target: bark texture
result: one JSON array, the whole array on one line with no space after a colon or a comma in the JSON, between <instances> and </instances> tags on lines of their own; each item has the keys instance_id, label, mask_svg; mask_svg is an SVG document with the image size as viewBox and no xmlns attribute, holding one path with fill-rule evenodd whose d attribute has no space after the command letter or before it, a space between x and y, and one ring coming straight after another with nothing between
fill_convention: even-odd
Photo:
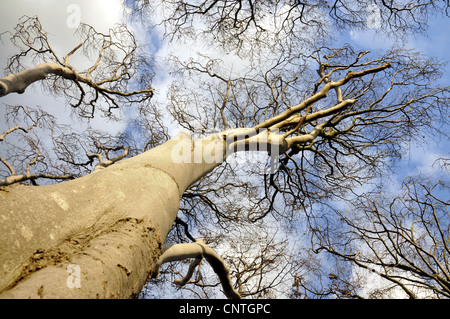
<instances>
[{"instance_id":1,"label":"bark texture","mask_svg":"<svg viewBox=\"0 0 450 319\"><path fill-rule=\"evenodd\" d=\"M220 163L172 163L171 156L173 146L188 142L186 139L175 138L154 149L78 179L54 185L41 187L15 186L2 188L0 192L0 243L2 247L0 254L0 298L127 298L140 291L153 270L162 251L162 244L176 217L181 195L188 186ZM70 274L67 267L74 264L80 268L81 275L79 288L70 288L67 282Z\"/></svg>"},{"instance_id":2,"label":"bark texture","mask_svg":"<svg viewBox=\"0 0 450 319\"><path fill-rule=\"evenodd\" d=\"M72 80L79 78L78 74L71 69L67 67L63 67L55 63L48 62L15 74L12 73L5 77L0 79L0 97L1 97L13 92L17 93L22 94L29 85L37 81L45 79L49 74L52 74L61 76L64 78Z\"/></svg>"},{"instance_id":3,"label":"bark texture","mask_svg":"<svg viewBox=\"0 0 450 319\"><path fill-rule=\"evenodd\" d=\"M154 271L163 249L163 242L176 218L182 194L190 185L222 163L226 156L241 148L233 146L237 132L244 134L239 130L217 134L195 141L185 132L164 144L132 158L127 159L78 179L43 187L17 186L2 187L0 191L0 283L0 298L128 298L138 293ZM284 151L285 140L277 135L272 137L262 132L262 137L255 136L253 143L262 144L268 149ZM80 270L80 287L72 288L69 282L73 265ZM217 262L212 253L202 255L218 269L226 269L225 265ZM227 271L218 270L219 276L223 274L227 277ZM229 277L222 280L230 286Z\"/></svg>"}]
</instances>

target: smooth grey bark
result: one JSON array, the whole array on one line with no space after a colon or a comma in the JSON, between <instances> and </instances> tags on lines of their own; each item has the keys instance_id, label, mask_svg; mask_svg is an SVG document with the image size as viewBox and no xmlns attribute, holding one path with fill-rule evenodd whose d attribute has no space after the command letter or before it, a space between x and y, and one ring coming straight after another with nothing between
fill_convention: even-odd
<instances>
[{"instance_id":1,"label":"smooth grey bark","mask_svg":"<svg viewBox=\"0 0 450 319\"><path fill-rule=\"evenodd\" d=\"M317 124L310 133L288 138L289 133L277 134L279 128L325 117L336 113L355 103L355 99L339 101L331 108L303 116L296 114L324 97L333 89L337 90L338 101L342 99L338 88L352 79L383 70L390 67L390 62L376 67L356 72L349 71L340 81L326 83L321 90L301 103L270 119L252 128L243 128L226 131L193 142L189 134L182 134L158 147L130 159L125 160L76 180L46 187L5 187L0 192L0 244L3 248L0 254L0 297L16 297L21 298L36 297L80 297L95 298L128 297L140 291L147 280L148 274L154 270L165 238L176 218L180 199L187 187L219 165L228 155L238 151L257 150L267 150L272 156L286 152L292 145L310 142L323 132L327 122ZM67 286L67 269L74 263L81 271L81 287L74 289ZM26 80L25 76L18 82L31 83L36 79Z\"/></svg>"},{"instance_id":2,"label":"smooth grey bark","mask_svg":"<svg viewBox=\"0 0 450 319\"><path fill-rule=\"evenodd\" d=\"M46 79L48 75L56 75L65 79L73 81L80 87L80 83L83 83L93 88L99 92L106 94L111 94L123 96L131 96L137 94L145 94L150 97L153 93L153 89L145 89L137 91L127 92L122 92L118 90L113 90L101 85L106 81L95 82L87 76L84 76L79 73L72 67L68 65L66 60L66 66L59 65L58 63L52 62L44 63L17 73L12 73L0 79L0 97L5 96L11 93L23 94L28 86L35 82Z\"/></svg>"},{"instance_id":3,"label":"smooth grey bark","mask_svg":"<svg viewBox=\"0 0 450 319\"><path fill-rule=\"evenodd\" d=\"M14 92L17 93L22 94L29 85L37 81L45 79L49 74L53 74L61 76L67 79L76 80L74 79L80 80L78 74L68 67L62 67L56 63L48 62L20 72L15 74L12 73L5 77L0 79L0 97Z\"/></svg>"},{"instance_id":4,"label":"smooth grey bark","mask_svg":"<svg viewBox=\"0 0 450 319\"><path fill-rule=\"evenodd\" d=\"M196 258L189 268L188 275L182 280L175 281L180 286L184 286L191 276L192 276L193 270L199 263L202 258L206 259L220 279L225 295L230 299L240 299L241 297L238 291L234 290L228 268L218 254L214 250L204 243L202 239L197 239L195 243L188 243L168 245L165 247L164 252L159 259L156 267L155 272L159 274L159 269L161 265L167 262L183 260L190 258Z\"/></svg>"},{"instance_id":5,"label":"smooth grey bark","mask_svg":"<svg viewBox=\"0 0 450 319\"><path fill-rule=\"evenodd\" d=\"M173 163L172 149L186 143L189 150L192 144L186 139L175 138L149 151L78 179L49 186L34 187L21 185L1 188L0 194L0 298L127 298L140 291L153 270L162 251L162 244L176 217L182 192L192 183L215 167L220 162L206 163ZM81 271L80 288L70 288L67 282L70 275L70 265L76 265Z\"/></svg>"},{"instance_id":6,"label":"smooth grey bark","mask_svg":"<svg viewBox=\"0 0 450 319\"><path fill-rule=\"evenodd\" d=\"M78 179L53 185L36 187L19 185L0 188L0 289L0 298L127 298L139 292L156 266L163 249L163 242L176 218L182 194L190 185L222 163L226 156L240 150L245 151L249 146L256 147L264 146L274 152L285 151L286 143L282 136L265 132L254 134L249 139L248 129L239 129L220 133L195 141L185 132L164 144L132 158L127 159ZM68 284L74 266L80 270L79 288ZM243 136L242 141L236 141L236 136Z\"/></svg>"}]
</instances>

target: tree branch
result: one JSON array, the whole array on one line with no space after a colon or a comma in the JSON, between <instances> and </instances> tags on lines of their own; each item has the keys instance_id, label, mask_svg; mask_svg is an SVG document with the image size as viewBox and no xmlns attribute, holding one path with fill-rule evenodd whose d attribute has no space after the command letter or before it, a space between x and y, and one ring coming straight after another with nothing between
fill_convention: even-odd
<instances>
[{"instance_id":1,"label":"tree branch","mask_svg":"<svg viewBox=\"0 0 450 319\"><path fill-rule=\"evenodd\" d=\"M28 86L37 81L46 79L48 75L52 74L60 76L65 79L71 80L77 83L82 83L86 84L97 91L103 94L109 94L122 96L126 97L139 94L146 94L152 97L153 93L153 89L147 89L129 92L123 92L109 89L101 86L94 82L88 77L83 76L76 72L73 68L62 66L53 62L47 62L15 74L12 73L5 77L0 79L0 97L6 96L7 94L14 93L22 94Z\"/></svg>"},{"instance_id":2,"label":"tree branch","mask_svg":"<svg viewBox=\"0 0 450 319\"><path fill-rule=\"evenodd\" d=\"M32 174L28 172L26 174L14 175L9 176L4 179L0 180L0 186L6 186L11 185L15 183L23 182L29 180L33 181L40 178L58 180L67 180L75 178L72 174L60 176L48 174L39 173L37 174ZM1 160L2 160L3 163L3 157ZM7 164L4 161L5 165Z\"/></svg>"},{"instance_id":3,"label":"tree branch","mask_svg":"<svg viewBox=\"0 0 450 319\"><path fill-rule=\"evenodd\" d=\"M86 154L90 160L91 158L91 161L94 157L98 157L99 163L95 166L94 171L94 172L107 167L128 156L129 148L124 146L120 146L112 150L116 150L123 149L124 151L120 154L112 158L113 159L104 160L102 155L98 153L94 154L86 153Z\"/></svg>"},{"instance_id":4,"label":"tree branch","mask_svg":"<svg viewBox=\"0 0 450 319\"><path fill-rule=\"evenodd\" d=\"M188 271L185 277L184 277L180 280L175 280L174 283L181 287L186 285L189 281L193 274L195 269L200 263L203 259L202 257L198 257L194 259L194 260L189 266Z\"/></svg>"},{"instance_id":5,"label":"tree branch","mask_svg":"<svg viewBox=\"0 0 450 319\"><path fill-rule=\"evenodd\" d=\"M391 63L388 62L382 65L368 69L356 72L349 71L346 76L336 82L330 81L318 92L313 95L302 102L290 108L284 112L256 126L255 129L266 128L274 126L279 123L290 118L290 117L306 108L310 105L326 97L330 89L335 89L344 85L352 79L362 77L366 75L379 72L392 66ZM333 113L336 109L331 108L323 111L313 113L306 118L306 121L310 121ZM347 104L356 102L354 100L345 100L334 107L342 106L342 103Z\"/></svg>"},{"instance_id":6,"label":"tree branch","mask_svg":"<svg viewBox=\"0 0 450 319\"><path fill-rule=\"evenodd\" d=\"M197 239L195 243L176 244L168 246L160 257L157 264L155 271L158 276L159 270L162 264L173 261L178 261L190 258L205 258L219 277L226 296L231 299L241 299L240 295L233 287L229 273L229 270L223 261L217 253L202 241L202 239ZM188 274L191 272L191 268Z\"/></svg>"}]
</instances>

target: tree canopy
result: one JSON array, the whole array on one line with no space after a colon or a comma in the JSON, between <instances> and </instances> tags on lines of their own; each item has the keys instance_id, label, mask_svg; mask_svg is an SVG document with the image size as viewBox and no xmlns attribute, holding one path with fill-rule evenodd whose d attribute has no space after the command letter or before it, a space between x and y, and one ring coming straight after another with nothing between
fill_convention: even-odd
<instances>
[{"instance_id":1,"label":"tree canopy","mask_svg":"<svg viewBox=\"0 0 450 319\"><path fill-rule=\"evenodd\" d=\"M190 186L183 194L177 219L165 242L205 245L203 259L193 252L189 262L176 260L159 266L159 277L153 278L142 292L143 296L161 296L176 286L173 296L221 297L218 286L222 283L225 294L251 298L271 297L310 298L383 298L395 296L445 298L450 296L450 228L448 188L448 152L435 160L433 174L402 172L404 158L416 144L438 141L448 144L449 89L445 82L446 62L404 45L410 36L426 33L431 19L438 16L448 18L450 3L446 1L271 1L249 0L141 1L123 1L124 20L104 33L82 22L76 30L77 44L67 52L61 53L38 16L23 16L14 29L1 34L2 42L12 44L14 51L4 62L5 75L0 81L0 97L26 92L38 85L66 106L65 114L87 125L94 117L122 125L124 129L114 132L97 129L82 130L63 122L44 107L32 103L3 105L4 120L0 132L0 186L9 187L16 183L38 186L81 177L163 144L182 130L189 132L195 140L215 135L225 139L232 154L222 164ZM368 50L342 41L349 32L366 31L396 40L390 49ZM228 277L219 279L204 259L213 265L218 255L229 268Z\"/></svg>"}]
</instances>

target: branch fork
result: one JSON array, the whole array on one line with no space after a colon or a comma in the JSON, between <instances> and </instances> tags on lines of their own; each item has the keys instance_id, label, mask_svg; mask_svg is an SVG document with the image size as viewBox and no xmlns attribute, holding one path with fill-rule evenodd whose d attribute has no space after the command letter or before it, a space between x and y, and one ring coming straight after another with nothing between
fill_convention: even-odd
<instances>
[{"instance_id":1,"label":"branch fork","mask_svg":"<svg viewBox=\"0 0 450 319\"><path fill-rule=\"evenodd\" d=\"M189 243L166 245L164 253L160 256L155 269L156 276L158 276L161 265L168 262L184 260L190 258L196 258L189 267L187 275L183 279L175 281L177 285L182 286L186 284L191 277L196 266L201 262L203 258L210 264L216 274L218 275L226 296L230 299L240 299L241 297L239 293L233 288L228 268L218 254L201 239L197 239L194 243Z\"/></svg>"}]
</instances>

